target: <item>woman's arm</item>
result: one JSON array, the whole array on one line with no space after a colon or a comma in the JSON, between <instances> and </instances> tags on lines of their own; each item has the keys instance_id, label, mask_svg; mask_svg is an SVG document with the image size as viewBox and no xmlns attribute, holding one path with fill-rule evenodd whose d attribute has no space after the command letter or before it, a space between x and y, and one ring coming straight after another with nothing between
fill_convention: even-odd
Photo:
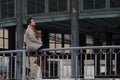
<instances>
[{"instance_id":1,"label":"woman's arm","mask_svg":"<svg viewBox=\"0 0 120 80\"><path fill-rule=\"evenodd\" d=\"M38 40L35 36L35 32L30 28L28 28L28 34L31 40L32 41L39 44L41 43L40 37Z\"/></svg>"}]
</instances>

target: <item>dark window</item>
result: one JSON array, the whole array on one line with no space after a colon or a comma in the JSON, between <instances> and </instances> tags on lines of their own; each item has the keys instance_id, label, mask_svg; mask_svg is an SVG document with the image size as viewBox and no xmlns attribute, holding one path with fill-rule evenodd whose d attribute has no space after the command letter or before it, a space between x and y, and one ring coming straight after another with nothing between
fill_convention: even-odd
<instances>
[{"instance_id":1,"label":"dark window","mask_svg":"<svg viewBox=\"0 0 120 80\"><path fill-rule=\"evenodd\" d=\"M49 12L53 12L57 11L57 4L58 0L49 0Z\"/></svg>"},{"instance_id":2,"label":"dark window","mask_svg":"<svg viewBox=\"0 0 120 80\"><path fill-rule=\"evenodd\" d=\"M45 12L45 0L37 0L37 13L41 13Z\"/></svg>"},{"instance_id":3,"label":"dark window","mask_svg":"<svg viewBox=\"0 0 120 80\"><path fill-rule=\"evenodd\" d=\"M120 7L120 0L110 0L110 7L112 8L116 8Z\"/></svg>"},{"instance_id":4,"label":"dark window","mask_svg":"<svg viewBox=\"0 0 120 80\"><path fill-rule=\"evenodd\" d=\"M13 17L14 15L14 0L1 0L1 18Z\"/></svg>"},{"instance_id":5,"label":"dark window","mask_svg":"<svg viewBox=\"0 0 120 80\"><path fill-rule=\"evenodd\" d=\"M14 16L14 3L13 2L9 2L8 7L8 17Z\"/></svg>"},{"instance_id":6,"label":"dark window","mask_svg":"<svg viewBox=\"0 0 120 80\"><path fill-rule=\"evenodd\" d=\"M100 9L105 8L105 0L83 0L83 8L86 9Z\"/></svg>"},{"instance_id":7,"label":"dark window","mask_svg":"<svg viewBox=\"0 0 120 80\"><path fill-rule=\"evenodd\" d=\"M35 12L35 0L27 0L27 6L28 14L34 14Z\"/></svg>"},{"instance_id":8,"label":"dark window","mask_svg":"<svg viewBox=\"0 0 120 80\"><path fill-rule=\"evenodd\" d=\"M49 0L49 12L64 11L68 10L67 9L67 0Z\"/></svg>"},{"instance_id":9,"label":"dark window","mask_svg":"<svg viewBox=\"0 0 120 80\"><path fill-rule=\"evenodd\" d=\"M59 6L58 7L59 11L66 11L67 9L67 0L59 0L59 5L58 3Z\"/></svg>"},{"instance_id":10,"label":"dark window","mask_svg":"<svg viewBox=\"0 0 120 80\"><path fill-rule=\"evenodd\" d=\"M85 9L93 9L93 0L83 0L83 4L84 2L83 7Z\"/></svg>"},{"instance_id":11,"label":"dark window","mask_svg":"<svg viewBox=\"0 0 120 80\"><path fill-rule=\"evenodd\" d=\"M43 13L45 12L45 0L27 0L27 6L28 14L32 14Z\"/></svg>"},{"instance_id":12,"label":"dark window","mask_svg":"<svg viewBox=\"0 0 120 80\"><path fill-rule=\"evenodd\" d=\"M105 8L105 0L95 0L95 9L98 9Z\"/></svg>"}]
</instances>

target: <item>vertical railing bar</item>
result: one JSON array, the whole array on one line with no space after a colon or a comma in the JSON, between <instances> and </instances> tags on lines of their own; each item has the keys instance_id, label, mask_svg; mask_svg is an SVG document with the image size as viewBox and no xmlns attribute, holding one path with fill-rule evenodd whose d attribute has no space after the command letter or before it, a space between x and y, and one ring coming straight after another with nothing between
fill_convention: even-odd
<instances>
[{"instance_id":1,"label":"vertical railing bar","mask_svg":"<svg viewBox=\"0 0 120 80\"><path fill-rule=\"evenodd\" d=\"M45 50L45 66L46 74L47 72L48 73L46 68L47 66L46 67L47 61L46 62L47 58L47 52ZM45 75L48 76L47 74Z\"/></svg>"},{"instance_id":2,"label":"vertical railing bar","mask_svg":"<svg viewBox=\"0 0 120 80\"><path fill-rule=\"evenodd\" d=\"M68 64L70 63L68 63L67 62L69 62L68 58L68 55L67 55L66 66L67 66L66 69L67 67L67 77L69 77L68 72L69 74L68 70L68 65L69 66Z\"/></svg>"},{"instance_id":3,"label":"vertical railing bar","mask_svg":"<svg viewBox=\"0 0 120 80\"><path fill-rule=\"evenodd\" d=\"M57 62L58 66L58 72L57 76L60 76L60 56L58 56L58 64Z\"/></svg>"},{"instance_id":4,"label":"vertical railing bar","mask_svg":"<svg viewBox=\"0 0 120 80\"><path fill-rule=\"evenodd\" d=\"M1 62L1 69L3 66L3 55L2 53Z\"/></svg>"},{"instance_id":5,"label":"vertical railing bar","mask_svg":"<svg viewBox=\"0 0 120 80\"><path fill-rule=\"evenodd\" d=\"M66 77L64 75L64 55L63 57L64 53L64 50L62 50L62 54L61 65L61 70L62 68L61 73L62 73L61 76L63 80L65 79L62 77Z\"/></svg>"},{"instance_id":6,"label":"vertical railing bar","mask_svg":"<svg viewBox=\"0 0 120 80\"><path fill-rule=\"evenodd\" d=\"M64 53L65 53L62 49L62 60L61 58L62 62L62 69L61 67L62 71L61 70L62 74L62 79L64 76L64 69L63 71L64 67L64 63L63 65L64 61L63 62L64 57Z\"/></svg>"},{"instance_id":7,"label":"vertical railing bar","mask_svg":"<svg viewBox=\"0 0 120 80\"><path fill-rule=\"evenodd\" d=\"M57 53L54 53L53 56L53 77L55 77L55 71L54 73L55 69L55 54Z\"/></svg>"},{"instance_id":8,"label":"vertical railing bar","mask_svg":"<svg viewBox=\"0 0 120 80\"><path fill-rule=\"evenodd\" d=\"M44 73L42 69L42 56L39 57L38 56L39 60L41 61L39 62L40 66L38 68L41 68L39 69L41 72L42 75L38 75L38 78L39 76L44 77ZM39 61L37 60L37 61ZM39 56L39 55L38 55ZM37 62L38 63L38 62ZM43 73L42 72L43 72Z\"/></svg>"},{"instance_id":9,"label":"vertical railing bar","mask_svg":"<svg viewBox=\"0 0 120 80\"><path fill-rule=\"evenodd\" d=\"M15 71L14 78L16 79L17 74L16 76L16 68L17 70L16 65L17 67L16 59L16 55L15 58Z\"/></svg>"},{"instance_id":10,"label":"vertical railing bar","mask_svg":"<svg viewBox=\"0 0 120 80\"><path fill-rule=\"evenodd\" d=\"M102 55L103 53L101 48L99 52L100 56L100 74L99 74L101 77L101 66L102 68L101 63L102 59Z\"/></svg>"},{"instance_id":11,"label":"vertical railing bar","mask_svg":"<svg viewBox=\"0 0 120 80\"><path fill-rule=\"evenodd\" d=\"M70 58L72 57L72 51L70 49ZM72 65L72 59L70 59L70 61ZM72 72L72 66L71 68L71 74ZM69 76L72 77L72 75Z\"/></svg>"},{"instance_id":12,"label":"vertical railing bar","mask_svg":"<svg viewBox=\"0 0 120 80\"><path fill-rule=\"evenodd\" d=\"M40 62L38 61L40 65L39 67L38 67L42 74L42 77L45 77L45 70L43 66L42 68L42 64L44 67L44 56L43 55L37 58L40 58L39 61L40 59ZM40 75L39 73L38 77L38 79ZM37 55L39 56L38 52Z\"/></svg>"},{"instance_id":13,"label":"vertical railing bar","mask_svg":"<svg viewBox=\"0 0 120 80\"><path fill-rule=\"evenodd\" d=\"M2 53L1 63L2 65L1 66L3 70L3 55ZM3 76L2 77L3 79Z\"/></svg>"},{"instance_id":14,"label":"vertical railing bar","mask_svg":"<svg viewBox=\"0 0 120 80\"><path fill-rule=\"evenodd\" d=\"M92 67L91 67L93 64L91 62L90 68L91 70L90 69L90 73L89 77L90 75L93 76L92 73ZM88 53L90 54L90 60L92 61L92 53ZM91 52L91 49L90 50Z\"/></svg>"},{"instance_id":15,"label":"vertical railing bar","mask_svg":"<svg viewBox=\"0 0 120 80\"><path fill-rule=\"evenodd\" d=\"M11 59L10 63L12 64L12 59L12 53L10 53L10 59L11 57L10 61ZM11 64L11 68L10 66L11 70L10 78L12 78L12 65Z\"/></svg>"},{"instance_id":16,"label":"vertical railing bar","mask_svg":"<svg viewBox=\"0 0 120 80\"><path fill-rule=\"evenodd\" d=\"M97 53L93 53L95 54L95 74L97 77Z\"/></svg>"},{"instance_id":17,"label":"vertical railing bar","mask_svg":"<svg viewBox=\"0 0 120 80\"><path fill-rule=\"evenodd\" d=\"M85 54L85 62L89 61L87 59L87 53L83 53ZM85 68L88 66L86 65L88 64L84 63L85 64ZM87 76L87 74L85 72L85 76ZM84 71L86 72L86 70Z\"/></svg>"},{"instance_id":18,"label":"vertical railing bar","mask_svg":"<svg viewBox=\"0 0 120 80\"><path fill-rule=\"evenodd\" d=\"M80 63L80 76L84 76L82 74L82 49L80 49L81 54L80 52L81 56L80 57L81 61L80 59L81 62Z\"/></svg>"},{"instance_id":19,"label":"vertical railing bar","mask_svg":"<svg viewBox=\"0 0 120 80\"><path fill-rule=\"evenodd\" d=\"M117 75L117 54L115 52L115 75Z\"/></svg>"},{"instance_id":20,"label":"vertical railing bar","mask_svg":"<svg viewBox=\"0 0 120 80\"><path fill-rule=\"evenodd\" d=\"M113 65L112 64L112 58L111 47L109 51L110 53L109 52L110 56L110 77L111 75L111 69Z\"/></svg>"},{"instance_id":21,"label":"vertical railing bar","mask_svg":"<svg viewBox=\"0 0 120 80\"><path fill-rule=\"evenodd\" d=\"M7 78L6 79L8 80L9 76L9 65L7 63Z\"/></svg>"},{"instance_id":22,"label":"vertical railing bar","mask_svg":"<svg viewBox=\"0 0 120 80\"><path fill-rule=\"evenodd\" d=\"M76 57L76 78L78 74L77 67L78 69L78 58ZM76 55L77 57L77 54L75 54ZM76 52L77 52L77 51L76 50Z\"/></svg>"},{"instance_id":23,"label":"vertical railing bar","mask_svg":"<svg viewBox=\"0 0 120 80\"><path fill-rule=\"evenodd\" d=\"M26 56L28 58L26 62L28 62L28 68L30 68L30 66L29 63L30 65L29 61L30 63L29 58L30 57L29 54ZM26 76L28 76L29 72L28 73L28 69L26 69Z\"/></svg>"},{"instance_id":24,"label":"vertical railing bar","mask_svg":"<svg viewBox=\"0 0 120 80\"><path fill-rule=\"evenodd\" d=\"M2 53L1 62L1 68L3 68L3 55Z\"/></svg>"},{"instance_id":25,"label":"vertical railing bar","mask_svg":"<svg viewBox=\"0 0 120 80\"><path fill-rule=\"evenodd\" d=\"M44 56L43 54L42 57L43 62L42 60L44 67L43 66L44 72L44 77L46 76L45 72L46 74L46 70L45 61L46 61L45 54L43 52Z\"/></svg>"},{"instance_id":26,"label":"vertical railing bar","mask_svg":"<svg viewBox=\"0 0 120 80\"><path fill-rule=\"evenodd\" d=\"M107 75L107 53L105 53L105 75Z\"/></svg>"},{"instance_id":27,"label":"vertical railing bar","mask_svg":"<svg viewBox=\"0 0 120 80\"><path fill-rule=\"evenodd\" d=\"M44 52L43 58L44 56L43 60L44 58L44 67L45 73L47 73L46 70L46 52ZM47 74L44 75L47 76Z\"/></svg>"},{"instance_id":28,"label":"vertical railing bar","mask_svg":"<svg viewBox=\"0 0 120 80\"><path fill-rule=\"evenodd\" d=\"M23 62L22 66L23 64L22 68L23 66L22 73L22 80L25 80L26 72L26 61L25 57L26 59L26 54L24 50L22 54L23 54L23 60L22 64Z\"/></svg>"},{"instance_id":29,"label":"vertical railing bar","mask_svg":"<svg viewBox=\"0 0 120 80\"><path fill-rule=\"evenodd\" d=\"M63 67L63 61L62 59L61 68L62 69L61 71L62 75L61 73L62 80L64 78L64 74Z\"/></svg>"},{"instance_id":30,"label":"vertical railing bar","mask_svg":"<svg viewBox=\"0 0 120 80\"><path fill-rule=\"evenodd\" d=\"M48 65L49 63L48 67L49 65L49 78L51 76L50 73L51 73L51 69L50 62L51 64L50 57L49 55L49 60Z\"/></svg>"},{"instance_id":31,"label":"vertical railing bar","mask_svg":"<svg viewBox=\"0 0 120 80\"><path fill-rule=\"evenodd\" d=\"M6 68L5 63L5 54L3 54L3 64L4 62L3 67L3 78L4 80L5 72L5 66Z\"/></svg>"},{"instance_id":32,"label":"vertical railing bar","mask_svg":"<svg viewBox=\"0 0 120 80\"><path fill-rule=\"evenodd\" d=\"M52 77L54 77L54 70L53 70L54 68L53 68L54 59L53 59L53 61L51 61L51 65L52 65ZM54 53L53 53L53 56L54 56ZM53 58L55 58L53 57ZM55 51L56 52L56 51Z\"/></svg>"}]
</instances>

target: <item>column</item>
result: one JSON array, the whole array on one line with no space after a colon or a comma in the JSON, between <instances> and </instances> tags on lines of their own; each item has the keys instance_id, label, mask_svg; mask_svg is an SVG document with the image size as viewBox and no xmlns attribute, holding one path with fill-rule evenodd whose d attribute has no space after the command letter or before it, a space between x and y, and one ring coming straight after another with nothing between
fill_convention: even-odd
<instances>
[{"instance_id":1,"label":"column","mask_svg":"<svg viewBox=\"0 0 120 80\"><path fill-rule=\"evenodd\" d=\"M79 11L77 10L78 4L77 5L78 1L79 0L71 0L71 47L78 47L79 45L79 28L78 17L77 13L78 14L77 12ZM74 55L77 53L73 53L75 54L72 54L72 77L76 79L77 79L78 73L78 55ZM77 52L76 50L75 52ZM77 64L77 65L76 66L76 64Z\"/></svg>"},{"instance_id":2,"label":"column","mask_svg":"<svg viewBox=\"0 0 120 80\"><path fill-rule=\"evenodd\" d=\"M17 34L16 37L17 35L16 42L17 40L16 45L16 49L22 49L23 48L23 44L24 40L23 42L24 35L24 32L22 20L23 16L23 0L15 0L15 10L16 24L16 30ZM22 69L23 69L22 66L22 59L23 61L22 55L23 57L22 53L18 53L20 54L17 54L17 80L22 80L22 72L23 74Z\"/></svg>"}]
</instances>

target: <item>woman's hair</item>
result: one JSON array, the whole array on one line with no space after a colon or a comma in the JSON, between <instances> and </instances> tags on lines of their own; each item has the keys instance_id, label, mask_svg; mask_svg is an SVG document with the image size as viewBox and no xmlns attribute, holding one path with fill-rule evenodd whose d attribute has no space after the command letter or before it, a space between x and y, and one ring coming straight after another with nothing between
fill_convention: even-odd
<instances>
[{"instance_id":1,"label":"woman's hair","mask_svg":"<svg viewBox=\"0 0 120 80\"><path fill-rule=\"evenodd\" d=\"M28 18L27 20L27 24L28 26L30 22L31 24L31 20L34 18Z\"/></svg>"},{"instance_id":2,"label":"woman's hair","mask_svg":"<svg viewBox=\"0 0 120 80\"><path fill-rule=\"evenodd\" d=\"M34 27L32 27L35 33L35 36L38 40L40 36L40 34L37 30L35 25ZM28 18L27 20L27 24L28 26L30 22L31 24L31 20L34 18Z\"/></svg>"}]
</instances>

